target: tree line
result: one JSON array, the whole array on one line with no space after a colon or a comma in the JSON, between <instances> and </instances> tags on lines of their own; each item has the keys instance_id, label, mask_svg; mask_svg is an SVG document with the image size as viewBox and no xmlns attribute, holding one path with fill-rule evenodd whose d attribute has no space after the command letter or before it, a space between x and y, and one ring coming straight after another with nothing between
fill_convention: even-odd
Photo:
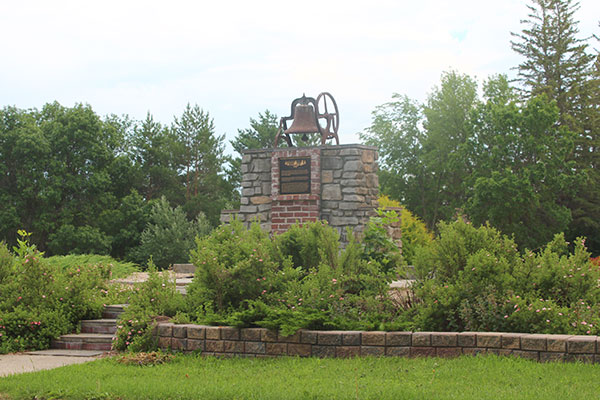
<instances>
[{"instance_id":1,"label":"tree line","mask_svg":"<svg viewBox=\"0 0 600 400\"><path fill-rule=\"evenodd\" d=\"M380 183L382 192L400 201L424 220L430 229L435 229L437 222L461 216L476 224L488 223L513 237L521 248L538 249L559 232L565 232L570 239L586 235L589 248L596 254L600 253L600 57L591 45L593 38L580 38L575 16L579 4L571 0L531 0L521 33L513 33L512 49L523 58L516 68L517 76L513 82L504 75L491 76L480 87L474 78L456 71L445 72L423 104L396 93L392 101L377 108L373 113L372 125L360 135L364 142L380 147Z\"/></svg>"}]
</instances>

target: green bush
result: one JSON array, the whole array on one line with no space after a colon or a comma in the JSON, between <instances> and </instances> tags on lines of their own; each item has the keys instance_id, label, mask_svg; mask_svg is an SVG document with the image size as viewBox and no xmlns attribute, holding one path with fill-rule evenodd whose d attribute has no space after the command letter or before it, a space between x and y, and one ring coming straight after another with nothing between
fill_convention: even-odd
<instances>
[{"instance_id":1,"label":"green bush","mask_svg":"<svg viewBox=\"0 0 600 400\"><path fill-rule=\"evenodd\" d=\"M194 241L196 236L202 237L212 230L204 214L200 214L195 221L189 221L184 211L181 207L172 208L164 196L152 206L149 223L142 233L140 246L131 251L131 257L137 262L141 264L152 258L156 266L160 269L167 269L171 264L187 262L189 258L189 253L194 247Z\"/></svg>"},{"instance_id":2,"label":"green bush","mask_svg":"<svg viewBox=\"0 0 600 400\"><path fill-rule=\"evenodd\" d=\"M573 252L568 252L568 246L561 233L538 253L527 251L520 256L513 241L489 226L475 227L464 221L460 220L450 223L439 224L440 236L427 247L417 251L415 267L419 279L414 290L421 302L415 307L414 327L421 330L459 331L463 330L484 331L504 331L575 334L597 332L599 302L600 298L600 268L592 264L582 238L576 241Z\"/></svg>"},{"instance_id":3,"label":"green bush","mask_svg":"<svg viewBox=\"0 0 600 400\"><path fill-rule=\"evenodd\" d=\"M51 339L74 330L81 319L99 317L107 297L107 279L110 274L110 267L102 265L89 265L61 267L48 263L41 253L28 241L29 234L19 231L21 238L17 240L18 246L14 248L14 253L9 252L5 245L0 245L0 266L5 277L0 282L0 352L45 348L49 346Z\"/></svg>"},{"instance_id":4,"label":"green bush","mask_svg":"<svg viewBox=\"0 0 600 400\"><path fill-rule=\"evenodd\" d=\"M399 314L388 296L388 284L394 274L385 272L383 267L376 261L365 256L362 245L353 240L341 251L337 231L320 221L294 226L286 232L272 239L255 224L247 230L240 221L235 220L229 225L222 225L205 238L197 240L197 249L192 252L192 259L197 268L195 278L188 290L187 302L189 311L202 323L221 324L240 326L260 326L280 330L285 334L290 334L301 328L320 329L380 329L393 323Z\"/></svg>"},{"instance_id":5,"label":"green bush","mask_svg":"<svg viewBox=\"0 0 600 400\"><path fill-rule=\"evenodd\" d=\"M395 210L387 211L381 209L377 209L377 217L371 218L366 227L363 236L364 258L368 260L372 260L380 264L386 272L399 272L399 269L403 263L403 258L400 250L395 242L388 232L388 227L399 221L399 217Z\"/></svg>"},{"instance_id":6,"label":"green bush","mask_svg":"<svg viewBox=\"0 0 600 400\"><path fill-rule=\"evenodd\" d=\"M124 278L140 270L139 266L131 262L119 261L109 256L92 254L83 254L79 255L53 256L46 258L47 262L58 267L69 268L78 267L84 265L101 265L110 267L110 279L115 279Z\"/></svg>"}]
</instances>

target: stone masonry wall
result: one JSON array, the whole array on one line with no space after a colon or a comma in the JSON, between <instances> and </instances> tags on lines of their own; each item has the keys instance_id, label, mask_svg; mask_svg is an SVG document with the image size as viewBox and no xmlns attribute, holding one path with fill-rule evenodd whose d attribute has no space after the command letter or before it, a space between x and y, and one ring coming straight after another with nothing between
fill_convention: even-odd
<instances>
[{"instance_id":1,"label":"stone masonry wall","mask_svg":"<svg viewBox=\"0 0 600 400\"><path fill-rule=\"evenodd\" d=\"M161 349L187 352L200 351L205 355L222 356L265 357L286 356L317 357L394 356L416 357L421 356L454 357L462 355L490 354L521 357L538 361L580 361L590 363L600 363L600 338L596 336L585 336L509 333L467 332L456 333L448 332L392 332L370 331L319 331L301 330L290 336L283 336L274 331L262 328L244 328L191 325L178 325L170 323L159 324L155 331Z\"/></svg>"},{"instance_id":2,"label":"stone masonry wall","mask_svg":"<svg viewBox=\"0 0 600 400\"><path fill-rule=\"evenodd\" d=\"M319 219L324 220L339 231L342 243L346 242L346 227L360 234L377 206L378 190L377 165L377 151L375 147L353 144L349 145L298 148L285 148L254 150L245 150L242 160L242 192L240 210L223 210L221 217L221 222L228 222L234 214L248 225L254 220L258 221L263 229L276 233L285 231L291 224ZM311 194L279 195L279 159L287 157L311 157Z\"/></svg>"}]
</instances>

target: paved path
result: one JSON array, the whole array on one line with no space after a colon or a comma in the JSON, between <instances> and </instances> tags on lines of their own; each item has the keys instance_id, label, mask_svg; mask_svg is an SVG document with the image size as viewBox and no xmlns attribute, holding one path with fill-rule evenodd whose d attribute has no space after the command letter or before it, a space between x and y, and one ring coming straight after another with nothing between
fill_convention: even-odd
<instances>
[{"instance_id":1,"label":"paved path","mask_svg":"<svg viewBox=\"0 0 600 400\"><path fill-rule=\"evenodd\" d=\"M30 372L61 367L67 365L74 364L78 364L91 361L98 359L98 356L76 356L48 355L34 355L23 353L0 355L0 377L26 372Z\"/></svg>"}]
</instances>

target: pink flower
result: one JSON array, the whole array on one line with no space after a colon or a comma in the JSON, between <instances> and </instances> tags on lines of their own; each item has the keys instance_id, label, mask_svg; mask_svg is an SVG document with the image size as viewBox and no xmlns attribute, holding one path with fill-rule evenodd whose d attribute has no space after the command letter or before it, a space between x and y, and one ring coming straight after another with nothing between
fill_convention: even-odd
<instances>
[{"instance_id":1,"label":"pink flower","mask_svg":"<svg viewBox=\"0 0 600 400\"><path fill-rule=\"evenodd\" d=\"M508 318L508 315L505 315L504 317L505 319Z\"/></svg>"},{"instance_id":2,"label":"pink flower","mask_svg":"<svg viewBox=\"0 0 600 400\"><path fill-rule=\"evenodd\" d=\"M333 284L336 284L337 283L337 279L333 278L332 281Z\"/></svg>"},{"instance_id":3,"label":"pink flower","mask_svg":"<svg viewBox=\"0 0 600 400\"><path fill-rule=\"evenodd\" d=\"M339 298L340 301L345 299L342 297Z\"/></svg>"}]
</instances>

